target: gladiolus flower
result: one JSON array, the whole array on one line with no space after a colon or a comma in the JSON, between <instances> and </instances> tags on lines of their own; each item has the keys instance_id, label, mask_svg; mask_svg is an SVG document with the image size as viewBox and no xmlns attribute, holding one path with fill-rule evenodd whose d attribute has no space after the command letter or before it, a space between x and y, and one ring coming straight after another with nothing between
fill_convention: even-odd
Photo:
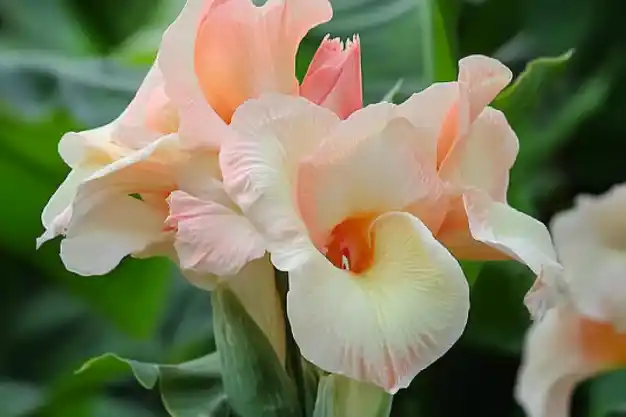
<instances>
[{"instance_id":1,"label":"gladiolus flower","mask_svg":"<svg viewBox=\"0 0 626 417\"><path fill-rule=\"evenodd\" d=\"M626 271L626 226L623 215L626 205L626 186L620 185L600 197L583 196L578 199L575 207L557 215L550 225L558 254L564 268L564 281L568 297L546 313L545 318L533 325L527 337L522 364L516 389L516 397L530 417L567 417L569 413L571 395L577 383L598 373L626 366L626 287L623 282Z\"/></svg>"},{"instance_id":2,"label":"gladiolus flower","mask_svg":"<svg viewBox=\"0 0 626 417\"><path fill-rule=\"evenodd\" d=\"M242 104L234 113L231 126L239 134L221 146L220 161L226 190L263 236L274 266L289 273L288 313L295 339L305 357L325 370L377 384L392 393L408 385L415 375L445 353L459 338L465 326L469 305L468 286L459 264L444 245L439 233L454 234L454 246L483 245L500 258L509 256L521 260L537 271L558 266L547 230L542 224L508 206L504 198L508 181L508 172L517 152L517 139L501 113L485 107L510 80L510 71L494 60L477 56L461 60L459 82L434 85L401 104L379 103L356 111L343 121L334 113L305 99L281 95L265 95Z\"/></svg>"}]
</instances>

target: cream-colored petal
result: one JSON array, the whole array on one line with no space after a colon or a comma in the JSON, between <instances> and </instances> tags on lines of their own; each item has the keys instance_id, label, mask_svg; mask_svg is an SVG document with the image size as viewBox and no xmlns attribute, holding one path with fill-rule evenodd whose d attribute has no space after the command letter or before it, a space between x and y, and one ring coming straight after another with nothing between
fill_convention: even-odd
<instances>
[{"instance_id":1,"label":"cream-colored petal","mask_svg":"<svg viewBox=\"0 0 626 417\"><path fill-rule=\"evenodd\" d=\"M469 95L469 119L471 123L483 110L497 95L501 90L509 84L512 78L512 72L504 65L496 59L480 55L472 55L464 58L459 61L459 74L458 79L459 83L467 85Z\"/></svg>"},{"instance_id":2,"label":"cream-colored petal","mask_svg":"<svg viewBox=\"0 0 626 417\"><path fill-rule=\"evenodd\" d=\"M159 239L161 233L164 217L142 201L126 195L113 194L107 196L103 203L95 205L86 213L79 215L74 213L66 232L66 237L61 244L61 258L65 266L69 271L86 276L106 274L116 267L124 257L138 251L142 250L152 242Z\"/></svg>"},{"instance_id":3,"label":"cream-colored petal","mask_svg":"<svg viewBox=\"0 0 626 417\"><path fill-rule=\"evenodd\" d=\"M581 343L580 318L573 310L568 307L550 309L542 320L535 322L527 336L521 365L515 390L515 396L517 400L524 409L528 417L569 417L570 400L577 383L599 371L603 366L586 355Z\"/></svg>"},{"instance_id":4,"label":"cream-colored petal","mask_svg":"<svg viewBox=\"0 0 626 417\"><path fill-rule=\"evenodd\" d=\"M565 269L568 290L577 308L583 313L598 320L609 321L622 330L626 330L626 243L626 186L620 185L615 187L605 194L597 197L579 197L576 207L556 215L551 224L551 229L559 257Z\"/></svg>"},{"instance_id":5,"label":"cream-colored petal","mask_svg":"<svg viewBox=\"0 0 626 417\"><path fill-rule=\"evenodd\" d=\"M299 210L316 245L321 247L333 228L351 215L358 214L363 215L402 210L417 201L424 201L437 198L441 188L434 165L424 158L422 150L414 144L422 133L403 117L380 121L383 127L367 131L362 126L373 125L377 117L387 118L386 109L388 102L377 106L368 106L343 123L316 151L301 164L298 174L297 191ZM361 123L366 117L371 123Z\"/></svg>"},{"instance_id":6,"label":"cream-colored petal","mask_svg":"<svg viewBox=\"0 0 626 417\"><path fill-rule=\"evenodd\" d=\"M219 278L226 282L239 298L248 313L264 333L274 348L280 361L284 366L286 357L285 332L285 323L282 305L276 286L273 267L269 261L268 255L249 263L237 275Z\"/></svg>"},{"instance_id":7,"label":"cream-colored petal","mask_svg":"<svg viewBox=\"0 0 626 417\"><path fill-rule=\"evenodd\" d=\"M205 201L180 191L176 191L169 196L170 216L166 222L177 229L175 244L181 268L202 273L210 273L218 275L233 275L239 272L248 262L263 256L265 252L264 243L256 231L245 217L229 208L213 201Z\"/></svg>"},{"instance_id":8,"label":"cream-colored petal","mask_svg":"<svg viewBox=\"0 0 626 417\"><path fill-rule=\"evenodd\" d=\"M81 166L76 169L72 170L50 199L44 208L42 214L42 224L47 228L51 227L56 218L61 215L72 203L77 191L78 186L97 171L97 168L88 166L86 167Z\"/></svg>"},{"instance_id":9,"label":"cream-colored petal","mask_svg":"<svg viewBox=\"0 0 626 417\"><path fill-rule=\"evenodd\" d=\"M467 320L469 305L469 289L460 266L447 250L436 241L426 226L409 213L385 213L374 221L370 230L374 251L374 259L371 267L358 275L338 269L318 252L312 253L308 262L290 272L290 288L287 299L287 310L293 333L304 357L325 370L376 384L393 393L407 386L416 375L444 354L461 336Z\"/></svg>"},{"instance_id":10,"label":"cream-colored petal","mask_svg":"<svg viewBox=\"0 0 626 417\"><path fill-rule=\"evenodd\" d=\"M515 161L519 148L519 144L516 134L511 128L502 112L489 107L484 109L471 126L468 134L455 143L442 164L439 173L442 179L455 188L477 188L486 192L496 201L505 202L509 179L509 172Z\"/></svg>"},{"instance_id":11,"label":"cream-colored petal","mask_svg":"<svg viewBox=\"0 0 626 417\"><path fill-rule=\"evenodd\" d=\"M232 127L239 133L235 139L224 144L220 154L220 163L227 192L259 231L266 242L267 248L272 254L272 261L277 268L285 270L301 263L306 257L311 245L305 226L299 217L294 196L294 188L297 165L304 156L311 153L339 122L338 117L330 110L317 106L302 98L276 95L266 95L257 100L250 100L238 108L232 120Z\"/></svg>"},{"instance_id":12,"label":"cream-colored petal","mask_svg":"<svg viewBox=\"0 0 626 417\"><path fill-rule=\"evenodd\" d=\"M563 269L558 262L551 238L546 227L539 221L505 204L491 199L486 192L478 190L469 190L464 193L463 197L469 224L469 228L473 238L494 248L527 265L537 276L541 277L543 285L557 293L561 291L563 276ZM533 315L540 315L544 312L530 310Z\"/></svg>"}]
</instances>

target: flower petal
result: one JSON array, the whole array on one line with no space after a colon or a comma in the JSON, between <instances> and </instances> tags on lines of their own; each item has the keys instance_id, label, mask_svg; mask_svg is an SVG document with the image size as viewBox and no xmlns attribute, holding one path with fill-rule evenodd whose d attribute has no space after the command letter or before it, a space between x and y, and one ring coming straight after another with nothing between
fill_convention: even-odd
<instances>
[{"instance_id":1,"label":"flower petal","mask_svg":"<svg viewBox=\"0 0 626 417\"><path fill-rule=\"evenodd\" d=\"M438 359L455 343L462 333L467 320L469 305L469 289L460 266L447 250L436 241L426 226L409 213L385 213L374 221L370 231L375 249L373 266L359 275L335 268L320 252L314 252L307 263L290 272L290 288L287 299L288 314L294 336L305 358L327 371L374 383L391 393L408 386L415 375Z\"/></svg>"},{"instance_id":2,"label":"flower petal","mask_svg":"<svg viewBox=\"0 0 626 417\"><path fill-rule=\"evenodd\" d=\"M626 330L626 286L624 280L626 269L626 222L623 217L626 206L626 186L621 184L600 197L581 197L574 208L556 215L551 224L551 229L559 257L565 268L568 290L578 310L582 313L597 320L612 322L619 330Z\"/></svg>"},{"instance_id":3,"label":"flower petal","mask_svg":"<svg viewBox=\"0 0 626 417\"><path fill-rule=\"evenodd\" d=\"M174 224L177 229L175 245L182 268L204 273L212 273L218 275L233 275L239 272L247 263L264 255L265 249L263 241L245 217L229 208L213 201L205 201L194 197L181 191L176 191L169 196L170 215L166 223Z\"/></svg>"},{"instance_id":4,"label":"flower petal","mask_svg":"<svg viewBox=\"0 0 626 417\"><path fill-rule=\"evenodd\" d=\"M286 269L301 262L311 244L304 225L299 217L293 192L297 163L316 147L339 121L335 114L302 98L276 95L267 95L256 100L250 100L239 107L232 120L232 126L238 133L237 137L223 145L220 155L220 164L223 173L225 189L262 235L272 256L272 261L277 268Z\"/></svg>"},{"instance_id":5,"label":"flower petal","mask_svg":"<svg viewBox=\"0 0 626 417\"><path fill-rule=\"evenodd\" d=\"M607 367L584 351L584 339L587 335L581 331L581 318L568 307L550 309L542 320L535 322L527 337L521 366L515 391L515 397L524 409L528 417L568 417L571 397L577 383Z\"/></svg>"},{"instance_id":6,"label":"flower petal","mask_svg":"<svg viewBox=\"0 0 626 417\"><path fill-rule=\"evenodd\" d=\"M325 37L313 58L300 88L300 94L312 101L334 111L340 118L344 119L357 110L363 107L361 66L360 59L360 45L359 38L355 35L352 41L347 40L345 50L339 38L332 39Z\"/></svg>"},{"instance_id":7,"label":"flower petal","mask_svg":"<svg viewBox=\"0 0 626 417\"><path fill-rule=\"evenodd\" d=\"M421 132L403 117L390 119L386 109L390 105L383 103L364 108L342 123L341 127L331 134L312 155L304 160L298 172L297 195L300 213L316 246L320 248L334 227L350 216L403 210L412 203L438 197L438 179L434 164L423 161L423 151L414 143ZM374 125L377 117L382 127L368 131L361 128L366 125ZM367 118L370 123L361 123Z\"/></svg>"},{"instance_id":8,"label":"flower petal","mask_svg":"<svg viewBox=\"0 0 626 417\"><path fill-rule=\"evenodd\" d=\"M537 275L548 288L556 292L560 292L562 287L563 269L558 262L551 238L546 227L539 221L501 202L494 201L485 192L478 190L471 190L464 193L463 198L469 224L469 229L473 238L478 241L484 243L525 264ZM531 314L538 315L542 313L531 309Z\"/></svg>"},{"instance_id":9,"label":"flower petal","mask_svg":"<svg viewBox=\"0 0 626 417\"><path fill-rule=\"evenodd\" d=\"M160 49L157 58L157 64L163 75L164 83L164 92L172 101L178 110L180 123L178 131L184 144L190 148L205 147L217 149L222 141L227 139L231 133L224 122L207 102L202 92L195 70L195 57L196 39L200 25L216 0L188 0L177 18L164 33Z\"/></svg>"},{"instance_id":10,"label":"flower petal","mask_svg":"<svg viewBox=\"0 0 626 417\"><path fill-rule=\"evenodd\" d=\"M442 179L458 189L475 188L485 191L496 201L505 202L509 179L509 172L515 161L519 148L519 144L516 134L511 128L502 112L491 108L485 108L471 126L468 134L457 141L447 155L441 166L439 173Z\"/></svg>"},{"instance_id":11,"label":"flower petal","mask_svg":"<svg viewBox=\"0 0 626 417\"><path fill-rule=\"evenodd\" d=\"M458 82L467 86L469 95L469 119L471 123L496 96L505 87L509 84L512 78L512 72L504 65L496 59L480 55L472 55L461 59L459 62L459 71Z\"/></svg>"},{"instance_id":12,"label":"flower petal","mask_svg":"<svg viewBox=\"0 0 626 417\"><path fill-rule=\"evenodd\" d=\"M160 237L164 218L160 213L155 211L146 203L126 195L113 194L104 199L104 203L93 205L92 209L84 215L78 215L74 213L66 232L66 237L61 243L61 257L65 266L69 271L85 276L106 274L118 265L122 258L128 255L142 250Z\"/></svg>"}]
</instances>

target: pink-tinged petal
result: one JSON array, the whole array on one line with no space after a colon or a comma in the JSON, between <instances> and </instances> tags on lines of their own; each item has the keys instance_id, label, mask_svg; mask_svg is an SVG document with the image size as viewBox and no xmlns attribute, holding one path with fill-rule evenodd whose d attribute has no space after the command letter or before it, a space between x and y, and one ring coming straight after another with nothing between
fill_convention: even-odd
<instances>
[{"instance_id":1,"label":"pink-tinged petal","mask_svg":"<svg viewBox=\"0 0 626 417\"><path fill-rule=\"evenodd\" d=\"M298 94L298 84L295 74L295 57L298 46L302 39L311 28L329 20L333 14L328 0L296 0L270 1L258 8L249 0L232 0L214 4L207 13L198 30L195 51L195 66L200 85L208 102L224 120L229 121L235 109L248 98L254 98L263 93L270 92L289 94Z\"/></svg>"},{"instance_id":2,"label":"pink-tinged petal","mask_svg":"<svg viewBox=\"0 0 626 417\"><path fill-rule=\"evenodd\" d=\"M567 286L573 301L579 311L589 317L599 320L612 322L619 330L626 330L626 282L624 278L626 273L626 222L624 214L626 210L626 185L621 185L613 188L604 195L594 197L590 196L579 197L575 206L571 209L558 214L551 223L551 229L559 257L565 269Z\"/></svg>"},{"instance_id":3,"label":"pink-tinged petal","mask_svg":"<svg viewBox=\"0 0 626 417\"><path fill-rule=\"evenodd\" d=\"M546 227L537 220L503 203L491 199L487 193L479 190L471 190L464 193L463 198L469 224L469 229L474 239L486 244L527 265L537 276L541 277L543 283L556 291L560 288L563 277L563 268L558 262L551 238Z\"/></svg>"},{"instance_id":4,"label":"pink-tinged petal","mask_svg":"<svg viewBox=\"0 0 626 417\"><path fill-rule=\"evenodd\" d=\"M569 417L570 403L574 389L579 382L598 373L624 364L626 357L626 336L617 334L608 325L590 321L580 316L569 306L549 310L544 318L533 325L527 337L521 366L515 391L515 397L525 410L528 417Z\"/></svg>"},{"instance_id":5,"label":"pink-tinged petal","mask_svg":"<svg viewBox=\"0 0 626 417\"><path fill-rule=\"evenodd\" d=\"M419 145L426 146L425 151L433 155L434 162L439 166L447 154L451 146L461 133L466 131L469 122L467 108L467 100L463 98L464 90L457 82L435 83L424 90L411 96L408 100L398 106L398 112L422 130L426 139L424 144Z\"/></svg>"},{"instance_id":6,"label":"pink-tinged petal","mask_svg":"<svg viewBox=\"0 0 626 417\"><path fill-rule=\"evenodd\" d=\"M113 141L124 147L132 149L139 149L156 140L161 136L178 131L179 121L178 112L174 104L165 93L163 76L159 68L155 63L148 73L129 106L114 123L115 129L112 136Z\"/></svg>"},{"instance_id":7,"label":"pink-tinged petal","mask_svg":"<svg viewBox=\"0 0 626 417\"><path fill-rule=\"evenodd\" d=\"M460 266L447 250L436 241L426 226L411 214L390 212L382 215L372 223L370 233L374 250L372 267L358 274L336 268L319 252L313 251L308 262L290 272L290 287L287 298L287 310L293 333L304 357L325 370L376 384L391 393L408 386L413 378L445 353L460 337L467 321L469 305L469 289Z\"/></svg>"},{"instance_id":8,"label":"pink-tinged petal","mask_svg":"<svg viewBox=\"0 0 626 417\"><path fill-rule=\"evenodd\" d=\"M360 59L360 45L359 38L355 35L352 41L346 41L345 50L340 39L331 39L326 35L312 60L300 88L300 94L315 103L333 110L340 118L344 119L357 110L363 107L361 66Z\"/></svg>"},{"instance_id":9,"label":"pink-tinged petal","mask_svg":"<svg viewBox=\"0 0 626 417\"><path fill-rule=\"evenodd\" d=\"M164 33L160 49L157 58L157 64L163 75L164 81L164 92L172 101L178 110L180 123L178 131L184 143L191 148L218 148L222 140L227 140L230 133L225 123L207 103L195 72L195 58L196 40L200 26L213 6L214 0L188 0L177 18Z\"/></svg>"},{"instance_id":10,"label":"pink-tinged petal","mask_svg":"<svg viewBox=\"0 0 626 417\"><path fill-rule=\"evenodd\" d=\"M91 210L83 215L78 215L74 212L66 232L66 236L61 245L61 259L68 270L77 274L86 276L106 274L116 267L124 257L137 251L141 251L153 241L159 238L164 218L159 212L155 212L150 206L141 201L126 195L113 194L106 197L105 202L93 206Z\"/></svg>"},{"instance_id":11,"label":"pink-tinged petal","mask_svg":"<svg viewBox=\"0 0 626 417\"><path fill-rule=\"evenodd\" d=\"M285 326L284 314L280 297L277 290L273 268L267 256L249 262L237 275L221 278L236 294L248 313L265 334L277 354L280 361L284 366L286 357Z\"/></svg>"},{"instance_id":12,"label":"pink-tinged petal","mask_svg":"<svg viewBox=\"0 0 626 417\"><path fill-rule=\"evenodd\" d=\"M312 155L304 160L298 171L297 196L300 213L316 246L322 247L334 227L350 216L357 214L363 215L402 210L414 203L436 198L439 184L434 165L422 160L423 154L415 142L421 133L406 119L401 117L390 119L389 109L394 109L388 102L364 108L342 123L320 146ZM367 131L363 127L376 125L378 118L379 127Z\"/></svg>"},{"instance_id":13,"label":"pink-tinged petal","mask_svg":"<svg viewBox=\"0 0 626 417\"><path fill-rule=\"evenodd\" d=\"M246 218L232 209L215 202L202 200L180 191L176 191L169 196L170 215L166 223L177 228L175 245L182 268L219 275L233 275L239 272L247 263L264 255L265 250L263 241Z\"/></svg>"},{"instance_id":14,"label":"pink-tinged petal","mask_svg":"<svg viewBox=\"0 0 626 417\"><path fill-rule=\"evenodd\" d=\"M476 188L484 191L496 201L505 202L509 179L509 172L515 161L519 148L519 144L516 134L511 128L502 112L491 108L485 108L471 126L468 134L457 141L447 155L441 166L439 173L441 178L455 188L462 190L466 188Z\"/></svg>"},{"instance_id":15,"label":"pink-tinged petal","mask_svg":"<svg viewBox=\"0 0 626 417\"><path fill-rule=\"evenodd\" d=\"M471 123L483 110L497 95L501 90L509 84L512 78L512 72L504 65L496 59L480 55L472 55L461 59L459 62L459 74L458 79L459 83L467 85L469 96L469 119Z\"/></svg>"},{"instance_id":16,"label":"pink-tinged petal","mask_svg":"<svg viewBox=\"0 0 626 417\"><path fill-rule=\"evenodd\" d=\"M317 106L303 98L277 95L266 95L258 99L245 102L235 113L231 125L238 133L232 141L225 142L220 153L220 164L223 173L225 189L262 235L272 256L272 261L278 269L289 269L303 260L311 244L304 225L299 217L294 196L294 188L298 162L305 156L311 153L339 122L338 117L330 110Z\"/></svg>"}]
</instances>

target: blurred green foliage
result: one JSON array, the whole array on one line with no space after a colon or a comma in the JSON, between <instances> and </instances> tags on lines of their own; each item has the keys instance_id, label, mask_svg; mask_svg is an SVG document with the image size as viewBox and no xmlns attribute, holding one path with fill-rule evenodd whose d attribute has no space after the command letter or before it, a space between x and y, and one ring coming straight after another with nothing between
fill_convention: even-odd
<instances>
[{"instance_id":1,"label":"blurred green foliage","mask_svg":"<svg viewBox=\"0 0 626 417\"><path fill-rule=\"evenodd\" d=\"M194 399L178 397L177 386L196 387L191 392L215 403L215 416L225 415L220 382L214 382L210 365L189 381L185 365L164 367L149 363L181 363L214 351L209 295L187 285L165 260L129 261L107 277L88 278L67 274L58 258L58 243L49 243L36 253L33 242L41 232L39 212L68 171L55 150L62 133L107 123L127 105L153 58L162 32L184 4L182 0L6 0L0 5L0 186L3 202L0 208L0 255L4 282L0 305L0 417L143 417L167 415L157 392L145 390L133 381L127 367L149 388L159 377L165 404ZM399 101L432 82L455 79L457 59L477 52L497 57L519 74L527 67L532 70L494 103L505 111L520 138L521 152L511 176L510 204L547 222L555 212L569 206L576 193L599 193L626 179L623 110L626 106L626 34L622 21L626 8L622 0L334 0L334 21L314 30L303 43L298 56L298 74L302 75L321 38L328 32L344 38L356 32L361 36L366 101L377 101L396 86L391 97ZM511 395L524 333L530 321L520 301L532 281L527 269L507 262L472 269L472 309L466 335L447 355L417 377L412 386L394 398L393 417L522 416ZM574 411L577 416L603 417L624 414L626 393L623 374L615 373L584 384L577 392ZM110 355L94 362L88 372L74 373L87 359L110 351L142 362L128 362Z\"/></svg>"}]
</instances>

